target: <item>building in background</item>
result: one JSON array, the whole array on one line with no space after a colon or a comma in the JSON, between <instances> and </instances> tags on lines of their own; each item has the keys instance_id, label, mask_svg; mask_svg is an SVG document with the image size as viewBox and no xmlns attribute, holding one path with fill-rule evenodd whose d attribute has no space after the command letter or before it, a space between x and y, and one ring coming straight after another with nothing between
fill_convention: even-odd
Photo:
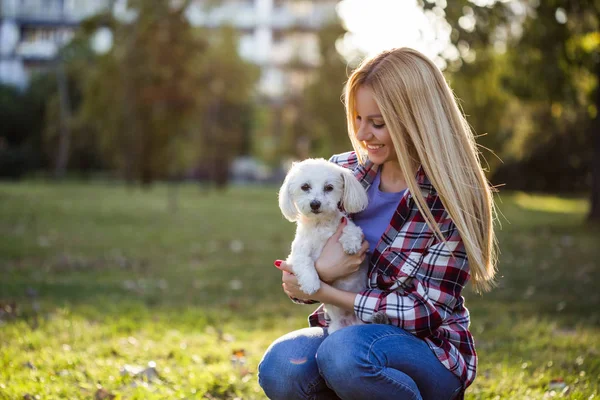
<instances>
[{"instance_id":1,"label":"building in background","mask_svg":"<svg viewBox=\"0 0 600 400\"><path fill-rule=\"evenodd\" d=\"M192 23L207 27L213 28L226 24L232 25L240 31L240 53L242 57L253 62L261 67L262 73L260 84L260 92L271 98L279 98L298 93L306 84L310 76L310 71L319 65L320 59L318 36L318 30L329 22L335 20L337 0L223 0L219 6L210 8L206 6L209 0L196 0L188 10L188 16Z\"/></svg>"},{"instance_id":2,"label":"building in background","mask_svg":"<svg viewBox=\"0 0 600 400\"><path fill-rule=\"evenodd\" d=\"M219 2L212 0L194 0L186 12L191 24L208 28L217 28L225 24L233 25L240 33L239 51L241 56L261 67L260 93L273 100L277 100L299 93L309 80L311 70L319 65L320 57L317 31L326 23L336 18L336 0L223 0ZM26 86L31 73L38 69L47 68L55 59L58 49L72 38L75 30L82 19L111 7L115 13L126 18L126 0L0 0L0 81L22 87Z\"/></svg>"},{"instance_id":3,"label":"building in background","mask_svg":"<svg viewBox=\"0 0 600 400\"><path fill-rule=\"evenodd\" d=\"M47 68L55 59L59 48L70 41L81 20L106 9L110 4L112 0L0 0L0 81L22 87L26 86L30 75L37 70Z\"/></svg>"}]
</instances>

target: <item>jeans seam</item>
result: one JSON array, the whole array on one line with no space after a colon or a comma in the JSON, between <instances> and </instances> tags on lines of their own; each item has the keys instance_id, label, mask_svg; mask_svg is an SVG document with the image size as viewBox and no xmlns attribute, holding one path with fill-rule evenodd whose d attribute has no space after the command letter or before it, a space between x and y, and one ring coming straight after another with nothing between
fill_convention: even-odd
<instances>
[{"instance_id":1,"label":"jeans seam","mask_svg":"<svg viewBox=\"0 0 600 400\"><path fill-rule=\"evenodd\" d=\"M421 399L420 392L418 397L414 390L404 383L396 380L385 373L384 370L385 367L381 367L379 371L382 377L388 380L393 382L398 385L403 387L406 390L412 395L413 399L418 400L420 397Z\"/></svg>"},{"instance_id":2,"label":"jeans seam","mask_svg":"<svg viewBox=\"0 0 600 400\"><path fill-rule=\"evenodd\" d=\"M311 400L317 399L316 398L316 396L315 389L318 385L322 377L319 377L311 383L310 382L307 386L307 398Z\"/></svg>"},{"instance_id":3,"label":"jeans seam","mask_svg":"<svg viewBox=\"0 0 600 400\"><path fill-rule=\"evenodd\" d=\"M450 400L452 400L458 397L456 396L459 395L464 389L462 383L461 384L455 391L454 391L449 399Z\"/></svg>"},{"instance_id":4,"label":"jeans seam","mask_svg":"<svg viewBox=\"0 0 600 400\"><path fill-rule=\"evenodd\" d=\"M384 378L389 380L403 387L412 394L414 399L419 399L417 398L421 397L416 395L412 388L411 388L403 382L398 381L388 375L384 372L385 366L381 366L379 372ZM383 339L388 338L391 336L406 336L406 334L391 333L377 338L373 341L369 347L368 356L368 360L372 366L374 364L371 359L372 353L373 355L372 349L375 344L379 341ZM417 339L419 338L414 337Z\"/></svg>"},{"instance_id":5,"label":"jeans seam","mask_svg":"<svg viewBox=\"0 0 600 400\"><path fill-rule=\"evenodd\" d=\"M371 358L373 353L372 349L375 344L382 339L388 338L391 336L407 336L407 334L390 333L382 336L378 337L370 344L368 354L368 361L373 365ZM411 388L402 382L399 382L394 379L386 374L385 375L384 368L386 367L381 367L380 373L386 378L406 388L417 398ZM454 399L456 396L463 388L462 384L451 394L450 400ZM414 339L421 340L415 336L414 335ZM408 335L412 335L409 332Z\"/></svg>"},{"instance_id":6,"label":"jeans seam","mask_svg":"<svg viewBox=\"0 0 600 400\"><path fill-rule=\"evenodd\" d=\"M372 347L379 341L382 339L388 338L391 336L406 336L406 334L390 333L379 337L374 340L373 341L369 347L369 361L371 361L370 359L372 351ZM420 340L422 340L415 337L414 336L415 339ZM411 335L409 332L408 335ZM424 341L422 342L426 344Z\"/></svg>"}]
</instances>

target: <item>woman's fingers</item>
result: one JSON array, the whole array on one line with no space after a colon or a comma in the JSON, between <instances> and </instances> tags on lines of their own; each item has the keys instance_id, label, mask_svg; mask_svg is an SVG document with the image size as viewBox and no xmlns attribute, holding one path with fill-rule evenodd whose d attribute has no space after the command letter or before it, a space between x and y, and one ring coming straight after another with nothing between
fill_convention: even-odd
<instances>
[{"instance_id":1,"label":"woman's fingers","mask_svg":"<svg viewBox=\"0 0 600 400\"><path fill-rule=\"evenodd\" d=\"M282 281L283 283L297 285L297 278L292 274L288 272L284 271L282 275Z\"/></svg>"},{"instance_id":2,"label":"woman's fingers","mask_svg":"<svg viewBox=\"0 0 600 400\"><path fill-rule=\"evenodd\" d=\"M363 241L361 245L361 250L360 248L359 254L363 254L367 252L369 248L369 243L367 241Z\"/></svg>"},{"instance_id":3,"label":"woman's fingers","mask_svg":"<svg viewBox=\"0 0 600 400\"><path fill-rule=\"evenodd\" d=\"M285 271L293 275L293 271L290 264L289 266L285 261L279 260L275 260L274 265L277 268L283 271Z\"/></svg>"},{"instance_id":4,"label":"woman's fingers","mask_svg":"<svg viewBox=\"0 0 600 400\"><path fill-rule=\"evenodd\" d=\"M335 233L333 234L329 240L332 240L339 241L339 239L343 233L343 230L347 224L347 219L346 217L342 217L339 224L337 229Z\"/></svg>"}]
</instances>

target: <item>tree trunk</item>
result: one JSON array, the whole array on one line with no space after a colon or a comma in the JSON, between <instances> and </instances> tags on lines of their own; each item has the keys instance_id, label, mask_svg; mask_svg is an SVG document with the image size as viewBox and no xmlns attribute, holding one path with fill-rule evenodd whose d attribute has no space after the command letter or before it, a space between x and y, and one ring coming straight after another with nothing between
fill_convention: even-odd
<instances>
[{"instance_id":1,"label":"tree trunk","mask_svg":"<svg viewBox=\"0 0 600 400\"><path fill-rule=\"evenodd\" d=\"M62 178L65 174L69 156L71 136L70 124L71 116L71 111L67 79L65 71L64 63L61 56L59 54L56 70L59 98L59 104L60 110L59 117L60 121L59 128L59 143L55 168L55 178Z\"/></svg>"},{"instance_id":2,"label":"tree trunk","mask_svg":"<svg viewBox=\"0 0 600 400\"><path fill-rule=\"evenodd\" d=\"M592 188L590 212L588 217L588 221L600 225L600 61L596 61L596 75L597 83L595 97L596 114L590 128L590 132L592 137L593 149L594 147L592 158Z\"/></svg>"},{"instance_id":3,"label":"tree trunk","mask_svg":"<svg viewBox=\"0 0 600 400\"><path fill-rule=\"evenodd\" d=\"M123 27L120 29L128 29L127 35L127 41L125 47L127 53L119 62L119 67L120 79L124 86L123 92L125 100L125 131L122 133L126 136L123 141L122 155L124 159L124 175L128 184L132 185L140 178L141 154L139 150L140 142L142 138L138 115L137 98L135 94L136 89L133 77L136 67L131 59L131 53L134 49L138 33L138 25L136 21L131 27Z\"/></svg>"},{"instance_id":4,"label":"tree trunk","mask_svg":"<svg viewBox=\"0 0 600 400\"><path fill-rule=\"evenodd\" d=\"M167 185L167 197L168 195L167 209L171 214L175 214L178 210L179 198L179 184L175 178L171 178Z\"/></svg>"}]
</instances>

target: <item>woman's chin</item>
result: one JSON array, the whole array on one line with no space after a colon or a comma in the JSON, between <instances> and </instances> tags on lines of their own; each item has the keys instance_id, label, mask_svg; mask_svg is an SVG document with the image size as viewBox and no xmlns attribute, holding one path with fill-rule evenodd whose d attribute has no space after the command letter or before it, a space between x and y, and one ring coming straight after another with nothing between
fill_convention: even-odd
<instances>
[{"instance_id":1,"label":"woman's chin","mask_svg":"<svg viewBox=\"0 0 600 400\"><path fill-rule=\"evenodd\" d=\"M387 153L386 149L382 148L375 150L368 149L368 156L370 161L376 164L383 164L386 160L387 162Z\"/></svg>"}]
</instances>

